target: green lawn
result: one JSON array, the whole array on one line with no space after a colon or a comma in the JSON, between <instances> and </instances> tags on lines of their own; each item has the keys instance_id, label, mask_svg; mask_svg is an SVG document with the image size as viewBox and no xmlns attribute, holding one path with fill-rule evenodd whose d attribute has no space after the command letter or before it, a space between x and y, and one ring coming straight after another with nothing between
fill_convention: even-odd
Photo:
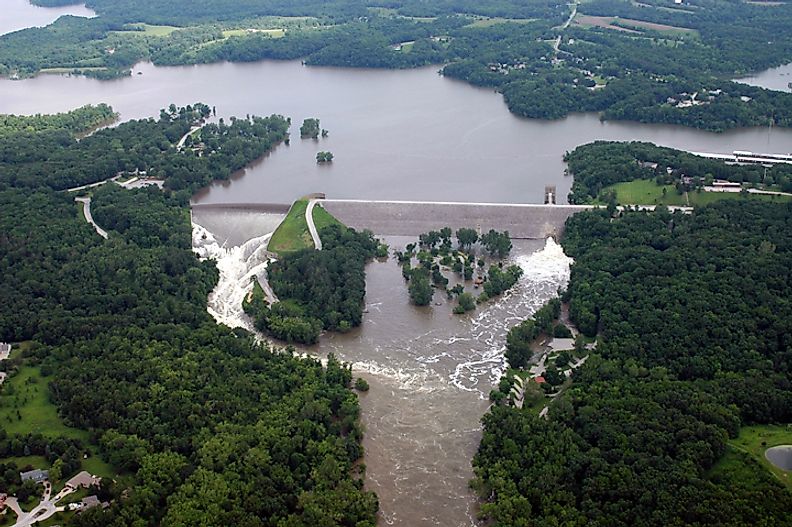
<instances>
[{"instance_id":1,"label":"green lawn","mask_svg":"<svg viewBox=\"0 0 792 527\"><path fill-rule=\"evenodd\" d=\"M679 195L673 185L658 185L652 180L634 180L634 181L618 183L605 188L604 191L615 190L618 204L643 205L655 205L659 204L679 206L688 205L685 195ZM775 202L779 203L792 201L792 196L779 196L756 194L750 194L746 197L738 193L708 192L700 192L694 191L687 194L690 206L700 206L724 200L734 200L745 199ZM667 191L663 196L663 189Z\"/></svg>"},{"instance_id":2,"label":"green lawn","mask_svg":"<svg viewBox=\"0 0 792 527\"><path fill-rule=\"evenodd\" d=\"M634 181L618 183L605 188L604 191L614 190L616 193L617 202L621 204L630 204L653 205L657 204L674 205L687 205L684 196L677 194L676 190L673 185L666 185L662 186L658 185L652 180L634 180ZM665 188L666 194L662 195Z\"/></svg>"},{"instance_id":3,"label":"green lawn","mask_svg":"<svg viewBox=\"0 0 792 527\"><path fill-rule=\"evenodd\" d=\"M338 225L343 226L343 224L329 213L318 203L314 208L312 214L314 223L318 232L324 228L331 225Z\"/></svg>"},{"instance_id":4,"label":"green lawn","mask_svg":"<svg viewBox=\"0 0 792 527\"><path fill-rule=\"evenodd\" d=\"M58 415L55 405L49 400L47 382L38 367L22 367L18 372L8 379L4 385L0 394L0 425L10 434L40 433L49 436L62 436L81 439L87 441L88 432L66 426Z\"/></svg>"},{"instance_id":5,"label":"green lawn","mask_svg":"<svg viewBox=\"0 0 792 527\"><path fill-rule=\"evenodd\" d=\"M285 218L273 234L268 245L268 250L280 254L313 247L313 243L305 219L305 211L309 200L298 200L293 204Z\"/></svg>"},{"instance_id":6,"label":"green lawn","mask_svg":"<svg viewBox=\"0 0 792 527\"><path fill-rule=\"evenodd\" d=\"M280 254L307 248L313 248L314 246L305 217L308 200L298 200L291 207L286 217L273 234L268 245L268 250ZM321 231L324 227L334 224L343 225L318 204L314 207L312 215L317 231Z\"/></svg>"},{"instance_id":7,"label":"green lawn","mask_svg":"<svg viewBox=\"0 0 792 527\"><path fill-rule=\"evenodd\" d=\"M748 454L763 467L771 472L790 489L792 489L792 476L790 472L781 470L770 463L765 456L766 449L777 445L792 445L792 425L755 425L741 428L738 438L729 441L729 445L735 449Z\"/></svg>"},{"instance_id":8,"label":"green lawn","mask_svg":"<svg viewBox=\"0 0 792 527\"><path fill-rule=\"evenodd\" d=\"M118 475L118 471L99 457L98 453L91 447L91 457L81 460L82 468L90 473L90 474L108 478L113 478Z\"/></svg>"},{"instance_id":9,"label":"green lawn","mask_svg":"<svg viewBox=\"0 0 792 527\"><path fill-rule=\"evenodd\" d=\"M14 463L20 470L27 466L31 466L36 469L47 469L50 467L50 463L42 456L30 455L32 456L9 457L0 459L0 463Z\"/></svg>"}]
</instances>

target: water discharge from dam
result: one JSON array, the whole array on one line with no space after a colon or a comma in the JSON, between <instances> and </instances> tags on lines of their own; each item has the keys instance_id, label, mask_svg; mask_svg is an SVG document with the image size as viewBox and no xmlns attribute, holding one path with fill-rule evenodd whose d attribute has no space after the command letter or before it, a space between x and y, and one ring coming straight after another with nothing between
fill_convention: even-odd
<instances>
[{"instance_id":1,"label":"water discharge from dam","mask_svg":"<svg viewBox=\"0 0 792 527\"><path fill-rule=\"evenodd\" d=\"M489 405L488 395L505 367L503 353L507 329L527 317L568 283L571 260L552 239L544 240L515 240L511 260L524 269L524 275L516 287L499 299L484 305L470 316L454 316L445 295L436 293L432 307L412 307L398 264L393 259L372 261L367 267L367 292L363 325L346 334L325 334L318 345L299 350L324 359L330 352L353 365L354 373L367 379L372 389L360 397L365 435L367 487L379 495L383 525L420 526L439 525L451 527L475 525L476 499L467 486L472 476L471 462L480 440L480 419ZM266 259L264 249L276 215L258 214L240 218L240 212L194 212L193 244L198 255L216 259L221 277L209 300L210 313L222 324L252 328L241 309L241 302L250 287L250 277L261 273ZM390 237L385 239L393 249L403 248L413 237ZM231 231L238 237L250 237L234 246L226 242ZM223 224L237 225L234 229L223 229ZM216 233L203 227L214 224Z\"/></svg>"}]
</instances>

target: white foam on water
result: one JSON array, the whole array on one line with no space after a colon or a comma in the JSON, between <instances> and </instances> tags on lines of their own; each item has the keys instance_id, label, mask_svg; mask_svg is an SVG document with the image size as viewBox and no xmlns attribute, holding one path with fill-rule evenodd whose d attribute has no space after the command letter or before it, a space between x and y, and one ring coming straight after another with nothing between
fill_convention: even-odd
<instances>
[{"instance_id":1,"label":"white foam on water","mask_svg":"<svg viewBox=\"0 0 792 527\"><path fill-rule=\"evenodd\" d=\"M487 398L490 387L498 382L506 367L504 336L508 329L531 315L569 282L571 260L552 238L548 238L543 249L528 255L518 255L513 261L524 270L524 274L516 286L497 299L480 307L480 311L461 327L462 333L454 336L438 336L435 329L419 335L409 336L402 345L419 353L402 355L402 360L351 360L353 369L392 380L403 388L428 392L449 387L476 393L482 398ZM232 327L242 327L258 334L242 308L243 299L252 290L252 277L263 277L270 260L266 248L272 232L253 238L236 247L227 247L220 244L212 233L197 223L193 223L193 250L202 258L215 260L220 274L218 283L209 296L207 309L217 322ZM316 356L309 350L297 350L298 354ZM337 354L341 360L345 360L343 349L339 349ZM374 303L366 308L379 309L380 305ZM420 353L421 348L431 353Z\"/></svg>"},{"instance_id":2,"label":"white foam on water","mask_svg":"<svg viewBox=\"0 0 792 527\"><path fill-rule=\"evenodd\" d=\"M496 384L506 369L504 334L509 328L527 318L568 284L572 259L563 253L563 249L554 239L548 238L543 249L528 255L520 255L515 258L515 263L523 269L524 273L517 285L505 293L494 302L486 305L471 321L471 332L479 342L485 345L480 348L470 348L471 358L457 364L449 379L451 384L462 390L479 393L482 398L488 397L488 387ZM490 382L482 383L485 379Z\"/></svg>"},{"instance_id":3,"label":"white foam on water","mask_svg":"<svg viewBox=\"0 0 792 527\"><path fill-rule=\"evenodd\" d=\"M207 310L217 322L234 328L239 326L252 331L256 331L249 318L245 315L242 305L246 296L253 288L252 278L263 275L270 261L266 248L272 233L253 238L238 246L228 248L219 244L213 234L198 224L193 223L193 251L203 259L214 259L220 274L217 285L209 295Z\"/></svg>"}]
</instances>

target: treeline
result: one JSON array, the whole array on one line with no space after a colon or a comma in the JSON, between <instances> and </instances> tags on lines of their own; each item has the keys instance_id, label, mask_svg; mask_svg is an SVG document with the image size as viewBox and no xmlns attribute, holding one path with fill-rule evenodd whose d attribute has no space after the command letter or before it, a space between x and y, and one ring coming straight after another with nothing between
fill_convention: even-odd
<instances>
[{"instance_id":1,"label":"treeline","mask_svg":"<svg viewBox=\"0 0 792 527\"><path fill-rule=\"evenodd\" d=\"M20 116L4 114L0 114L0 136L13 135L22 132L39 132L51 130L65 130L75 134L87 133L98 126L108 123L116 119L118 114L108 105L103 103L96 105L87 105L67 113L48 115Z\"/></svg>"},{"instance_id":2,"label":"treeline","mask_svg":"<svg viewBox=\"0 0 792 527\"><path fill-rule=\"evenodd\" d=\"M614 220L604 211L581 212L568 220L564 248L575 260L567 296L572 320L588 336L598 335L598 349L576 373L574 384L551 405L547 420L513 407L495 406L484 420L484 435L475 459L475 487L486 501L481 510L499 526L555 524L629 526L694 525L791 525L792 495L762 466L746 456L731 457L729 464L718 463L726 453L728 437L735 437L741 425L764 423L788 423L792 417L790 342L792 314L788 300L792 292L789 267L792 262L792 206L732 201L698 209L692 215L634 212Z\"/></svg>"},{"instance_id":3,"label":"treeline","mask_svg":"<svg viewBox=\"0 0 792 527\"><path fill-rule=\"evenodd\" d=\"M109 241L100 238L79 214L71 195L49 189L49 180L43 176L20 187L6 178L0 191L0 287L5 292L0 307L0 341L34 340L35 344L26 360L40 363L42 373L50 379L49 394L65 424L88 430L105 458L127 476L99 493L113 504L108 510L97 508L64 521L76 526L169 525L351 525L373 527L378 506L376 496L362 489L362 468L356 465L362 454L358 403L350 388L351 370L331 357L326 368L316 360L300 359L256 343L251 334L217 325L206 311L206 300L218 277L213 261L200 261L191 251L189 216L178 191L99 189L94 194L95 211L110 233ZM141 146L153 141L157 151L123 149L134 167L150 159L156 167L176 154L172 144L184 127L170 117L166 121L143 121L101 132L110 143L123 138ZM93 158L79 156L70 169L81 178L93 169ZM217 157L219 175L231 170L239 158L231 155ZM226 136L235 137L232 126L217 126L217 139L226 151ZM46 131L27 135L52 149L51 134ZM238 120L239 132L256 128L254 121ZM272 135L286 121L273 118ZM57 137L72 139L64 129ZM216 134L201 134L205 142Z\"/></svg>"},{"instance_id":4,"label":"treeline","mask_svg":"<svg viewBox=\"0 0 792 527\"><path fill-rule=\"evenodd\" d=\"M261 156L287 136L289 121L281 116L231 119L230 124L222 122L205 124L201 130L201 146L176 150L175 145L192 126L210 115L210 109L207 105L197 104L181 108L172 107L161 111L159 119L132 120L111 128L103 129L79 141L66 129L52 129L39 133L26 129L4 140L0 146L0 187L39 187L45 185L57 190L102 181L124 173L130 174L144 172L147 176L164 179L166 188L177 192L184 201L196 190L214 179L227 179L235 171Z\"/></svg>"},{"instance_id":5,"label":"treeline","mask_svg":"<svg viewBox=\"0 0 792 527\"><path fill-rule=\"evenodd\" d=\"M311 344L316 343L322 330L345 332L361 324L365 286L365 263L377 255L379 243L369 231L358 232L353 229L334 224L324 227L319 233L323 246L321 251L307 249L286 254L268 268L268 281L279 301L270 306L264 298L262 291L257 290L252 299L244 304L245 311L252 316L257 327L284 341Z\"/></svg>"},{"instance_id":6,"label":"treeline","mask_svg":"<svg viewBox=\"0 0 792 527\"><path fill-rule=\"evenodd\" d=\"M166 65L271 59L302 59L306 64L349 67L404 68L443 63L445 75L502 91L510 111L529 118L556 119L574 112L601 112L606 119L674 124L719 131L740 127L769 125L792 126L792 95L730 82L733 77L792 61L791 4L764 6L720 0L707 0L679 8L653 3L637 5L621 0L598 0L579 6L580 14L621 17L614 23L630 31L572 25L562 32L558 28L570 13L568 4L554 0L527 3L508 0L423 2L416 0L392 1L384 5L353 1L319 2L315 0L252 2L200 2L184 9L181 2L168 3L95 0L100 16L94 19L64 17L49 27L29 29L0 37L0 74L32 75L43 68L60 67L103 78L128 74L130 66L143 59ZM166 35L141 35L137 22L175 24L175 30ZM281 39L263 31L226 35L223 30L258 28L285 30ZM671 26L654 28L631 22L629 18ZM274 20L273 16L313 17Z\"/></svg>"},{"instance_id":7,"label":"treeline","mask_svg":"<svg viewBox=\"0 0 792 527\"><path fill-rule=\"evenodd\" d=\"M792 192L792 165L777 164L767 169L760 165L729 165L720 160L710 159L694 155L687 152L643 142L610 142L599 141L577 147L563 157L574 180L569 199L570 203L588 203L599 197L604 188L616 183L642 179L652 179L664 183L678 182L683 177L699 180L701 184L714 179L718 179L755 185L759 184L786 192Z\"/></svg>"}]
</instances>

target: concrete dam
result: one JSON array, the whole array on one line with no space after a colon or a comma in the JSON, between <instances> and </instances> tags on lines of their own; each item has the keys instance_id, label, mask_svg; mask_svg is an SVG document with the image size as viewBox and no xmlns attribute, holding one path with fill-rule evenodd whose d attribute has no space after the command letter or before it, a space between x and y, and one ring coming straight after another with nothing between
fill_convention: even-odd
<instances>
[{"instance_id":1,"label":"concrete dam","mask_svg":"<svg viewBox=\"0 0 792 527\"><path fill-rule=\"evenodd\" d=\"M367 229L380 236L414 236L447 226L452 228L469 227L485 232L490 230L507 231L513 239L546 239L549 235L557 238L562 234L566 220L575 213L593 208L583 205L496 204L488 203L426 202L414 201L376 201L325 199L316 202L343 223L358 230Z\"/></svg>"}]
</instances>

